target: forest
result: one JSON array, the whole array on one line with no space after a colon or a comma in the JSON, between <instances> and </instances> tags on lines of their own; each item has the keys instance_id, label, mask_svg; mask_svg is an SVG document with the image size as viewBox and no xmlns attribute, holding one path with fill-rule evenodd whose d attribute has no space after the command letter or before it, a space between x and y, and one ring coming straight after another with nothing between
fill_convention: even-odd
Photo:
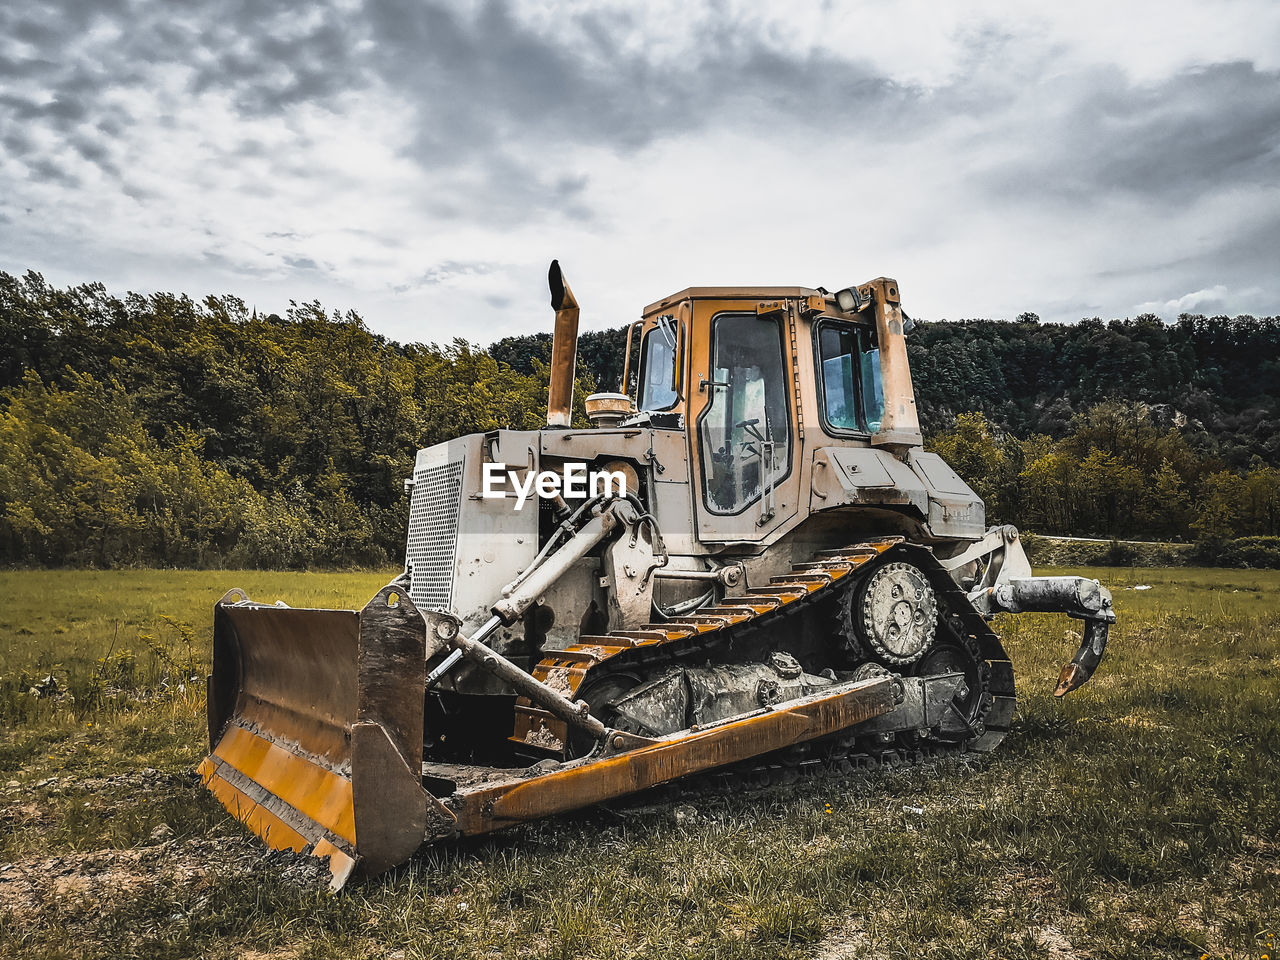
<instances>
[{"instance_id":1,"label":"forest","mask_svg":"<svg viewBox=\"0 0 1280 960\"><path fill-rule=\"evenodd\" d=\"M56 289L35 271L20 277L0 272L0 563L23 566L344 567L399 562L407 516L403 485L417 449L457 435L506 427L536 428L545 416L550 334L507 338L486 347L459 339L444 345L394 342L371 331L357 313L329 311L317 302L294 302L283 315L258 313L233 296L111 294L100 282ZM989 519L1045 534L1196 541L1209 547L1235 538L1280 536L1280 318L1182 316L1171 324L1152 316L1051 325L1025 313L1013 321L975 320L919 322L908 346L927 446L943 455L987 499ZM594 389L617 390L622 367L623 329L585 333L579 345L575 417L582 420L581 400Z\"/></svg>"}]
</instances>

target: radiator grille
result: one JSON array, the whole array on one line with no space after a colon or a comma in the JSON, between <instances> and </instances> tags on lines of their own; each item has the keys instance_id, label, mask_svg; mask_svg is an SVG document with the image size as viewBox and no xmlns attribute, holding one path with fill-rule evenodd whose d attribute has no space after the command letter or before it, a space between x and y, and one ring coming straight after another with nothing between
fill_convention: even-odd
<instances>
[{"instance_id":1,"label":"radiator grille","mask_svg":"<svg viewBox=\"0 0 1280 960\"><path fill-rule=\"evenodd\" d=\"M451 604L460 508L463 461L459 460L417 471L411 502L406 559L411 575L410 596L414 604L424 609L448 610Z\"/></svg>"}]
</instances>

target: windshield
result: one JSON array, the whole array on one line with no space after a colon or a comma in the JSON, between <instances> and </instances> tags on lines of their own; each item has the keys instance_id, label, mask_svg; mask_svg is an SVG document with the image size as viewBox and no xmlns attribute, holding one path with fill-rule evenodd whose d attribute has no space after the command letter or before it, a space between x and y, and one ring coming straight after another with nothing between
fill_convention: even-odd
<instances>
[{"instance_id":1,"label":"windshield","mask_svg":"<svg viewBox=\"0 0 1280 960\"><path fill-rule=\"evenodd\" d=\"M675 332L674 324L669 322L664 326L654 327L646 333L642 345L637 409L643 411L662 411L671 409L678 401Z\"/></svg>"},{"instance_id":2,"label":"windshield","mask_svg":"<svg viewBox=\"0 0 1280 960\"><path fill-rule=\"evenodd\" d=\"M775 484L790 472L790 424L786 393L787 380L780 326L774 321L751 314L723 314L714 320L711 396L700 422L704 469L704 496L708 511L720 514L739 513L759 498L767 481Z\"/></svg>"}]
</instances>

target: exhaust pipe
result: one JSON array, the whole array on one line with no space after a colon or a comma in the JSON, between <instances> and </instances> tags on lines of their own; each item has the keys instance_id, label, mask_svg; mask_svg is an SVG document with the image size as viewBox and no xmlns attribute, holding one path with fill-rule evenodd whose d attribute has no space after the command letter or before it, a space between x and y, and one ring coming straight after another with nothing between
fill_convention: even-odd
<instances>
[{"instance_id":1,"label":"exhaust pipe","mask_svg":"<svg viewBox=\"0 0 1280 960\"><path fill-rule=\"evenodd\" d=\"M552 260L548 277L552 306L556 313L552 352L547 420L547 426L555 428L568 428L571 422L579 313L579 306L571 290L564 280L558 260Z\"/></svg>"},{"instance_id":2,"label":"exhaust pipe","mask_svg":"<svg viewBox=\"0 0 1280 960\"><path fill-rule=\"evenodd\" d=\"M871 446L888 448L895 452L923 445L908 359L898 285L895 280L883 277L869 283L867 288L874 288L875 318L880 353L881 373L884 397L884 412L880 428L870 439Z\"/></svg>"}]
</instances>

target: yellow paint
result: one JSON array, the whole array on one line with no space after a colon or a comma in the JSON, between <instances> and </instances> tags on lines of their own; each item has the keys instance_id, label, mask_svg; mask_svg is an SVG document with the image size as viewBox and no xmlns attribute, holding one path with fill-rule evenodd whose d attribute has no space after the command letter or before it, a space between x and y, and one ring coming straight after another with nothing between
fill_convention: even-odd
<instances>
[{"instance_id":1,"label":"yellow paint","mask_svg":"<svg viewBox=\"0 0 1280 960\"><path fill-rule=\"evenodd\" d=\"M246 826L257 835L263 838L272 849L288 849L299 853L311 844L308 840L277 816L259 804L254 806L243 819Z\"/></svg>"},{"instance_id":2,"label":"yellow paint","mask_svg":"<svg viewBox=\"0 0 1280 960\"><path fill-rule=\"evenodd\" d=\"M351 782L345 778L239 727L231 726L214 751L215 755L304 815L354 845L356 841Z\"/></svg>"},{"instance_id":3,"label":"yellow paint","mask_svg":"<svg viewBox=\"0 0 1280 960\"><path fill-rule=\"evenodd\" d=\"M256 802L251 799L225 780L215 774L206 780L205 785L232 815L241 820L245 818Z\"/></svg>"},{"instance_id":4,"label":"yellow paint","mask_svg":"<svg viewBox=\"0 0 1280 960\"><path fill-rule=\"evenodd\" d=\"M233 785L215 773L206 776L207 767L212 768L211 762L207 760L200 766L200 772L205 784L231 814L241 821L272 848L302 851L309 845L309 841L277 816L253 800Z\"/></svg>"}]
</instances>

